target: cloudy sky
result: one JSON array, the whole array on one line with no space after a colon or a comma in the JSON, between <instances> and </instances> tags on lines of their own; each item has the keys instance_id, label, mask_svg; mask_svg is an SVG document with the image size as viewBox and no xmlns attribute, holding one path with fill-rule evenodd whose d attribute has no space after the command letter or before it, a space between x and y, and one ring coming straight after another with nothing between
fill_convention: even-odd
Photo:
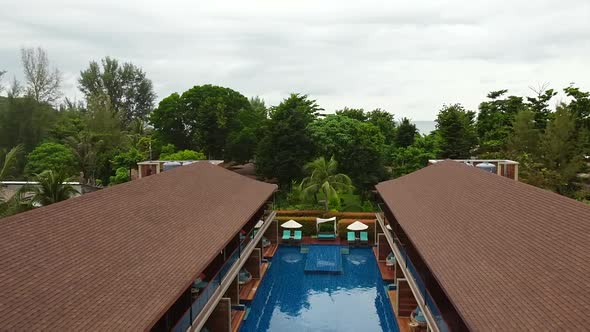
<instances>
[{"instance_id":1,"label":"cloudy sky","mask_svg":"<svg viewBox=\"0 0 590 332\"><path fill-rule=\"evenodd\" d=\"M80 96L75 83L80 72L92 59L97 60L107 55L131 62L143 68L153 81L159 100L173 92L181 92L195 85L210 83L230 87L249 97L259 94L272 106L293 91L308 94L329 112L344 107L383 108L399 116L406 116L416 120L432 120L442 104L459 102L474 110L490 90L508 89L515 94L530 94L529 87L548 82L552 87L560 89L572 82L590 91L590 0L400 1L255 0L251 1L120 1L3 0L0 6L0 68L9 71L8 76L20 76L19 48L40 46L46 49L52 62L65 74L64 91L67 96Z\"/></svg>"}]
</instances>

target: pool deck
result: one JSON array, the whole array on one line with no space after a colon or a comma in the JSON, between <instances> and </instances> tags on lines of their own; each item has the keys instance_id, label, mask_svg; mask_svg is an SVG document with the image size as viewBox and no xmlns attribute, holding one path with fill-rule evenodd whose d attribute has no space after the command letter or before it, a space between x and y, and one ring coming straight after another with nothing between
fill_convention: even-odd
<instances>
[{"instance_id":1,"label":"pool deck","mask_svg":"<svg viewBox=\"0 0 590 332\"><path fill-rule=\"evenodd\" d=\"M252 301L265 274L269 267L269 262L261 263L261 275L259 279L253 279L246 284L241 286L240 293L240 301Z\"/></svg>"},{"instance_id":2,"label":"pool deck","mask_svg":"<svg viewBox=\"0 0 590 332\"><path fill-rule=\"evenodd\" d=\"M391 266L387 266L385 261L379 261L378 259L378 255L377 248L373 248L373 254L374 254L383 280L393 282L395 273L393 267Z\"/></svg>"},{"instance_id":3,"label":"pool deck","mask_svg":"<svg viewBox=\"0 0 590 332\"><path fill-rule=\"evenodd\" d=\"M272 244L265 248L263 256L265 257L263 258L272 258L275 254L278 248L278 244L272 243Z\"/></svg>"},{"instance_id":4,"label":"pool deck","mask_svg":"<svg viewBox=\"0 0 590 332\"><path fill-rule=\"evenodd\" d=\"M401 332L410 332L410 326L409 328L410 319L406 317L398 317L395 311L397 295L397 291L395 290L388 290L388 294L392 308L393 311L398 324L399 330Z\"/></svg>"},{"instance_id":5,"label":"pool deck","mask_svg":"<svg viewBox=\"0 0 590 332\"><path fill-rule=\"evenodd\" d=\"M231 313L231 331L233 332L237 332L239 329L241 325L246 314L246 310L232 310Z\"/></svg>"}]
</instances>

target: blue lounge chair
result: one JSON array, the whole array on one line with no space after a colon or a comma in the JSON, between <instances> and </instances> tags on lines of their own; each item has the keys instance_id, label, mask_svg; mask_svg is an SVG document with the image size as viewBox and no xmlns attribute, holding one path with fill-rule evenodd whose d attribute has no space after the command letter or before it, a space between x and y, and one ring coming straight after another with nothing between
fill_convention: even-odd
<instances>
[{"instance_id":1,"label":"blue lounge chair","mask_svg":"<svg viewBox=\"0 0 590 332\"><path fill-rule=\"evenodd\" d=\"M354 232L347 232L347 240L349 244L355 244L356 240L356 237Z\"/></svg>"},{"instance_id":2,"label":"blue lounge chair","mask_svg":"<svg viewBox=\"0 0 590 332\"><path fill-rule=\"evenodd\" d=\"M360 232L360 242L364 244L368 244L369 241L368 236L368 232Z\"/></svg>"},{"instance_id":3,"label":"blue lounge chair","mask_svg":"<svg viewBox=\"0 0 590 332\"><path fill-rule=\"evenodd\" d=\"M296 241L301 241L302 239L302 231L298 230L296 230L295 232L294 230L294 235L293 239Z\"/></svg>"},{"instance_id":4,"label":"blue lounge chair","mask_svg":"<svg viewBox=\"0 0 590 332\"><path fill-rule=\"evenodd\" d=\"M282 239L284 241L289 241L291 238L291 231L289 230L283 230L283 234Z\"/></svg>"}]
</instances>

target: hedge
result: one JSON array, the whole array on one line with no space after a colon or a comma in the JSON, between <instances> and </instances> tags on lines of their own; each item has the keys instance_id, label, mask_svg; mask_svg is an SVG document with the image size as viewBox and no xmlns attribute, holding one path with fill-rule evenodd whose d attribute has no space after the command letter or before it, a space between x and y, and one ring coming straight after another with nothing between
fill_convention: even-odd
<instances>
[{"instance_id":1,"label":"hedge","mask_svg":"<svg viewBox=\"0 0 590 332\"><path fill-rule=\"evenodd\" d=\"M374 214L372 214L372 219L353 218L349 218L341 219L337 218L337 228L340 238L346 240L347 231L346 227L355 221L359 220L369 226L367 230L369 233L369 239L370 243L374 243L375 221ZM300 229L303 231L303 235L308 236L315 235L317 234L316 225L316 217L304 216L278 216L274 218L281 223L293 219L304 226Z\"/></svg>"},{"instance_id":2,"label":"hedge","mask_svg":"<svg viewBox=\"0 0 590 332\"><path fill-rule=\"evenodd\" d=\"M370 219L375 218L375 212L337 212L333 211L311 210L277 210L277 216L305 217L309 217L310 216L314 217L327 218L331 217L344 218Z\"/></svg>"}]
</instances>

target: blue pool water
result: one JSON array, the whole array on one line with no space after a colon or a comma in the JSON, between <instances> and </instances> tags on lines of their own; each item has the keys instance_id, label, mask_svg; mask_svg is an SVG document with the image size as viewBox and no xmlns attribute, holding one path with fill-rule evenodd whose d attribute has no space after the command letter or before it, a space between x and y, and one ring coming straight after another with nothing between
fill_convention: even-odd
<instances>
[{"instance_id":1,"label":"blue pool water","mask_svg":"<svg viewBox=\"0 0 590 332\"><path fill-rule=\"evenodd\" d=\"M399 331L373 254L369 248L351 248L349 254L342 255L342 274L305 273L304 268L308 254L301 254L299 248L281 246L273 258L272 263L250 306L250 311L240 330L241 332L268 331L364 331ZM328 246L317 246L320 250ZM329 246L332 250L340 246Z\"/></svg>"},{"instance_id":2,"label":"blue pool water","mask_svg":"<svg viewBox=\"0 0 590 332\"><path fill-rule=\"evenodd\" d=\"M340 246L324 246L314 245L309 247L309 251L307 254L304 272L317 272L340 273L342 272L342 255L340 250Z\"/></svg>"}]
</instances>

